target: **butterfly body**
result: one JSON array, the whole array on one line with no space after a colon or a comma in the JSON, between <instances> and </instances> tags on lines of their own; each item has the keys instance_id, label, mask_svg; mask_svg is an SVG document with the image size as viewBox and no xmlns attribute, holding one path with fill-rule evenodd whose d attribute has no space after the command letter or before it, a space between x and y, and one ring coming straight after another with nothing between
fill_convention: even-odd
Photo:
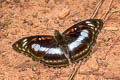
<instances>
[{"instance_id":1,"label":"butterfly body","mask_svg":"<svg viewBox=\"0 0 120 80\"><path fill-rule=\"evenodd\" d=\"M80 22L72 26L66 30L61 34L59 31L55 30L55 32L54 36L48 35L42 35L26 37L19 40L13 44L13 48L17 51L22 52L26 55L32 58L33 59L40 61L40 62L49 67L65 67L69 65L69 60L67 59L69 58L71 62L74 63L74 62L78 62L83 59L90 55L91 50L96 41L96 39L100 30L102 29L103 25L103 23L101 19L89 19ZM66 59L66 54L68 57Z\"/></svg>"}]
</instances>

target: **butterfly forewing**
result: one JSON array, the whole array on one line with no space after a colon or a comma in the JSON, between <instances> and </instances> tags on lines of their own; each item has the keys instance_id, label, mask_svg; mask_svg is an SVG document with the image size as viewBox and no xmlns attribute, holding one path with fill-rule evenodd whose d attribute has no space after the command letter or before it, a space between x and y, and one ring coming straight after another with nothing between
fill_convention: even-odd
<instances>
[{"instance_id":1,"label":"butterfly forewing","mask_svg":"<svg viewBox=\"0 0 120 80\"><path fill-rule=\"evenodd\" d=\"M53 36L41 35L43 36L32 36L23 38L14 43L13 46L14 49L19 52L22 52L26 55L30 57L35 60L38 60L45 65L49 66L50 67L64 67L68 66L68 62L66 58L63 53L63 52L56 43L56 41L55 41Z\"/></svg>"},{"instance_id":2,"label":"butterfly forewing","mask_svg":"<svg viewBox=\"0 0 120 80\"><path fill-rule=\"evenodd\" d=\"M71 60L73 62L79 61L79 60L83 59L89 55L90 55L91 49L93 45L96 41L96 38L99 32L103 26L103 23L101 19L87 19L89 20L82 21L74 25L68 29L63 32L63 35L65 35L66 41L68 44L69 51Z\"/></svg>"},{"instance_id":3,"label":"butterfly forewing","mask_svg":"<svg viewBox=\"0 0 120 80\"><path fill-rule=\"evenodd\" d=\"M45 55L45 51L48 49L45 47L49 47L50 45L49 46L45 46L45 44L49 44L49 42L50 44L49 39L43 40L41 39L46 39L42 37L44 36L29 36L31 37L26 37L19 40L13 44L13 48L18 51L20 52L24 52L26 55L26 52L28 56L31 55L40 59L41 58ZM47 36L50 38L53 38L49 36Z\"/></svg>"}]
</instances>

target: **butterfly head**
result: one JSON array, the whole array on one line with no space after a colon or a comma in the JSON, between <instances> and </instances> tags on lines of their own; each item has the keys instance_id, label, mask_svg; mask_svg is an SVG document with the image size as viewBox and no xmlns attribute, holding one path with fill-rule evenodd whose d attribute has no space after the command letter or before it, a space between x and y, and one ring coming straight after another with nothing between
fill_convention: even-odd
<instances>
[{"instance_id":1,"label":"butterfly head","mask_svg":"<svg viewBox=\"0 0 120 80\"><path fill-rule=\"evenodd\" d=\"M55 29L54 32L54 36L61 36L61 33L59 32L60 31Z\"/></svg>"},{"instance_id":2,"label":"butterfly head","mask_svg":"<svg viewBox=\"0 0 120 80\"><path fill-rule=\"evenodd\" d=\"M65 44L65 40L63 39L65 39L63 35L57 30L55 30L54 33L54 37L57 43L61 45L64 45Z\"/></svg>"},{"instance_id":3,"label":"butterfly head","mask_svg":"<svg viewBox=\"0 0 120 80\"><path fill-rule=\"evenodd\" d=\"M56 41L61 40L62 40L63 36L62 35L58 30L55 30L54 33L55 40L58 40Z\"/></svg>"}]
</instances>

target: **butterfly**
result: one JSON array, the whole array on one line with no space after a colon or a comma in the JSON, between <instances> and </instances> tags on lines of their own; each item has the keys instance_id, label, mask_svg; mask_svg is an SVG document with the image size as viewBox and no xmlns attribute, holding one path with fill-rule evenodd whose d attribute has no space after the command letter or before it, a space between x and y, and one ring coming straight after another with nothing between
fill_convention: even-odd
<instances>
[{"instance_id":1,"label":"butterfly","mask_svg":"<svg viewBox=\"0 0 120 80\"><path fill-rule=\"evenodd\" d=\"M90 55L92 48L95 44L96 43L96 39L103 26L103 21L100 19L88 19L86 20L78 22L80 23L75 24L63 32L62 34L57 30L54 31L54 36L50 35L43 35L31 36L23 38L17 41L12 45L13 49L21 53L21 52L25 54L25 55L30 57L34 60L40 61L40 62L46 66L56 68L64 67L69 66L69 59L71 63L78 62L83 59L86 58Z\"/></svg>"}]
</instances>

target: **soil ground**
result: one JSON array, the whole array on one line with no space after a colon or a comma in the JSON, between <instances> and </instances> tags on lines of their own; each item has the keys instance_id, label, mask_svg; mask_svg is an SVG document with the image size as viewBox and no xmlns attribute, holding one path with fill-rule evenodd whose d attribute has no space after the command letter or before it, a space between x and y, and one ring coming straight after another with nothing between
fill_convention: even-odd
<instances>
[{"instance_id":1,"label":"soil ground","mask_svg":"<svg viewBox=\"0 0 120 80\"><path fill-rule=\"evenodd\" d=\"M62 32L74 24L80 21L88 19L98 2L98 0L0 0L0 6L1 4L0 13L0 80L67 80L72 68L71 67L56 69L49 68L44 66L38 62L33 61L32 59L20 54L12 49L12 44L19 39L27 36L36 35L53 35L54 30L57 29L61 32ZM97 39L96 45L94 46L92 54L85 64L81 65L77 75L75 76L75 80L120 80L120 4L120 0L114 0L113 2L111 11L110 11L108 20L106 21L102 30ZM108 7L110 0L105 0L105 1L99 11L96 18L103 18L104 14ZM119 12L115 12L115 11L119 11Z\"/></svg>"}]
</instances>

